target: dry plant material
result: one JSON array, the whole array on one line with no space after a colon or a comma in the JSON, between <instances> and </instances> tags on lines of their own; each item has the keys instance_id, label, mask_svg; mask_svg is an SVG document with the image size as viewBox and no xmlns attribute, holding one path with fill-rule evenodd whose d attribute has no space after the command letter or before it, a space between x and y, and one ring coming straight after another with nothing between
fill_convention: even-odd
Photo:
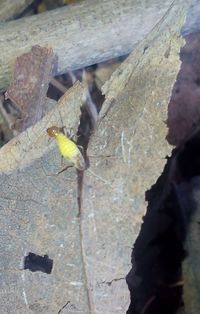
<instances>
[{"instance_id":1,"label":"dry plant material","mask_svg":"<svg viewBox=\"0 0 200 314\"><path fill-rule=\"evenodd\" d=\"M24 313L37 312L42 314L47 313L89 313L84 271L81 252L80 219L77 218L78 208L76 200L77 190L76 170L72 168L57 176L56 173L61 166L61 159L54 140L50 141L46 132L47 128L53 125L64 125L75 134L78 128L81 114L80 108L85 91L81 83L77 82L72 88L68 90L50 112L34 125L2 147L0 153L1 181L5 190L1 189L1 209L0 214L3 214L5 219L1 216L1 229L7 239L3 239L4 246L0 251L0 265L3 275L2 283L6 287L3 293L0 313L12 313L14 307L15 312ZM46 263L50 259L53 263L53 270L49 275ZM32 261L34 256L34 263L26 264L28 255L30 263L30 252ZM38 270L42 262L46 262L42 266L44 273ZM8 243L12 243L8 253ZM8 288L14 283L13 289ZM29 267L25 271L25 266Z\"/></svg>"},{"instance_id":2,"label":"dry plant material","mask_svg":"<svg viewBox=\"0 0 200 314\"><path fill-rule=\"evenodd\" d=\"M30 52L24 54L17 58L14 67L13 76L12 81L5 95L6 99L10 99L17 107L20 113L20 117L15 122L12 128L20 132L21 132L37 122L43 116L44 106L46 99L46 95L47 91L52 75L56 68L57 58L53 52L52 48L41 47L37 45L33 46Z\"/></svg>"},{"instance_id":3,"label":"dry plant material","mask_svg":"<svg viewBox=\"0 0 200 314\"><path fill-rule=\"evenodd\" d=\"M98 158L90 160L90 169L85 173L82 212L82 235L84 244L86 272L88 280L89 294L92 312L107 313L126 313L130 303L126 282L120 279L125 277L130 267L131 246L138 236L146 209L145 193L153 184L162 171L165 164L165 156L171 153L171 148L165 140L167 129L163 122L167 117L167 110L170 96L180 65L179 52L183 42L179 34L180 26L183 22L184 11L179 10L174 6L166 19L149 36L147 40L140 44L120 67L116 71L102 88L105 96L96 133L92 137L89 145L88 156L110 156L114 158ZM143 301L137 312L132 312L136 304L131 300L130 308L127 313L133 314L141 312L149 298L155 294L153 290ZM129 281L129 288L132 296L133 287L136 283L137 279ZM140 246L144 260L146 251ZM155 226L151 229L154 233ZM135 266L133 261L133 271ZM139 281L138 285L142 287Z\"/></svg>"},{"instance_id":4,"label":"dry plant material","mask_svg":"<svg viewBox=\"0 0 200 314\"><path fill-rule=\"evenodd\" d=\"M21 169L30 164L35 160L46 154L49 150L52 144L53 146L55 141L51 141L50 142L45 130L53 125L63 125L63 120L69 130L76 134L80 119L80 107L82 103L83 94L85 93L83 86L80 82L78 82L62 96L52 110L51 110L38 122L31 128L22 133L14 138L1 148L0 153L0 171L7 172L14 171L17 167L17 169ZM60 156L59 159L60 162Z\"/></svg>"},{"instance_id":5,"label":"dry plant material","mask_svg":"<svg viewBox=\"0 0 200 314\"><path fill-rule=\"evenodd\" d=\"M3 22L17 17L21 14L22 14L25 9L34 1L32 0L19 0L15 1L11 0L0 0L0 21Z\"/></svg>"},{"instance_id":6,"label":"dry plant material","mask_svg":"<svg viewBox=\"0 0 200 314\"><path fill-rule=\"evenodd\" d=\"M75 5L66 6L41 14L35 15L10 22L1 25L0 60L1 65L0 78L0 89L5 90L10 82L11 74L11 69L16 58L30 49L37 43L42 46L46 43L50 47L56 52L59 58L58 67L59 74L66 72L67 69L73 70L111 59L111 58L127 54L131 51L136 44L144 38L166 12L171 4L172 0L167 0L162 3L158 0L146 3L142 7L139 1L129 0L120 1L116 0L108 0L96 1L85 0Z\"/></svg>"}]
</instances>

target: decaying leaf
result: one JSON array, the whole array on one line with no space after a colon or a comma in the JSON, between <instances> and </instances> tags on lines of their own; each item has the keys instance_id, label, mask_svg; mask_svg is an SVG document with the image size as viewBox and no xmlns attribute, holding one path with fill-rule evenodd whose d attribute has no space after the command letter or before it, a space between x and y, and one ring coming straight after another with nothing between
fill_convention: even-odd
<instances>
[{"instance_id":1,"label":"decaying leaf","mask_svg":"<svg viewBox=\"0 0 200 314\"><path fill-rule=\"evenodd\" d=\"M6 93L6 97L12 100L16 104L17 108L20 112L20 117L14 124L13 128L19 131L23 131L27 128L39 121L43 115L44 111L44 106L46 99L46 95L50 80L51 80L52 74L55 70L56 62L56 57L51 48L47 48L38 46L33 46L30 52L24 54L17 58L15 63L12 81Z\"/></svg>"},{"instance_id":2,"label":"decaying leaf","mask_svg":"<svg viewBox=\"0 0 200 314\"><path fill-rule=\"evenodd\" d=\"M92 313L125 313L129 305L129 293L126 285L125 278L130 269L131 249L138 235L146 209L145 193L155 182L163 170L166 161L165 157L171 153L171 149L166 140L167 128L164 122L167 116L168 104L171 95L171 91L180 67L179 52L184 42L179 35L180 28L183 22L185 12L174 7L164 21L156 27L150 36L134 50L130 57L118 68L104 88L106 95L106 100L100 114L101 118L97 132L95 133L89 146L90 165L90 169L86 173L83 200L83 214L82 227L84 254Z\"/></svg>"},{"instance_id":3,"label":"decaying leaf","mask_svg":"<svg viewBox=\"0 0 200 314\"><path fill-rule=\"evenodd\" d=\"M6 145L0 150L1 188L0 228L2 232L1 264L2 274L2 288L1 311L7 313L18 312L24 314L28 312L43 313L125 313L129 305L130 299L125 277L131 267L131 249L140 229L142 218L146 210L145 193L154 183L162 171L165 164L165 158L172 150L165 139L167 131L164 121L167 117L167 107L175 79L180 66L179 52L183 42L179 35L186 8L173 7L166 18L156 28L146 40L141 43L112 77L106 88L106 97L99 126L91 141L89 153L90 159L90 167L85 174L82 215L78 218L76 170L72 168L58 176L55 176L60 166L60 155L55 147L49 144L45 128L62 123L68 127L74 126L79 118L79 105L84 91L78 82L64 97L69 106L61 104L40 121ZM47 274L23 269L24 257L28 256L30 252L43 257L47 255L53 262L52 274Z\"/></svg>"},{"instance_id":4,"label":"decaying leaf","mask_svg":"<svg viewBox=\"0 0 200 314\"><path fill-rule=\"evenodd\" d=\"M80 107L82 103L82 99L84 92L84 90L81 83L77 82L74 86L65 93L60 99L57 106L46 115L42 120L37 123L32 127L23 132L18 136L14 138L1 148L0 153L0 171L7 173L16 169L23 168L49 151L49 147L55 146L54 141L50 141L46 132L47 128L53 126L51 125L65 126L69 129L74 130L75 135L79 123L80 115Z\"/></svg>"},{"instance_id":5,"label":"decaying leaf","mask_svg":"<svg viewBox=\"0 0 200 314\"><path fill-rule=\"evenodd\" d=\"M79 122L80 108L84 91L81 83L76 83L62 98L54 109L46 115L43 119L11 141L0 150L1 179L0 206L0 229L2 230L1 239L0 261L1 275L1 298L0 305L2 313L10 313L14 312L23 314L28 313L60 313L65 311L69 313L88 313L88 304L87 293L81 249L81 238L79 226L78 209L76 198L77 185L76 178L76 170L72 168L58 176L56 174L61 167L61 158L54 141L49 141L46 131L47 127L54 125L66 126L66 128L77 130ZM37 271L31 272L30 268L24 269L25 257L30 256L47 256L53 264L52 273ZM36 266L31 269L39 269Z\"/></svg>"}]
</instances>

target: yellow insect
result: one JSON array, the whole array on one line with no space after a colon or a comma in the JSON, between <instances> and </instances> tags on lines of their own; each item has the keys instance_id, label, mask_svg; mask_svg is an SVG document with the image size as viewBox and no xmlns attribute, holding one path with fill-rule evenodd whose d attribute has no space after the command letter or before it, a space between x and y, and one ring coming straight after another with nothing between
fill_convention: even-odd
<instances>
[{"instance_id":1,"label":"yellow insect","mask_svg":"<svg viewBox=\"0 0 200 314\"><path fill-rule=\"evenodd\" d=\"M61 155L71 162L75 168L82 171L86 169L86 166L84 158L80 151L78 147L75 143L62 133L62 129L58 127L54 126L53 126L47 129L48 136L55 138L56 141Z\"/></svg>"}]
</instances>

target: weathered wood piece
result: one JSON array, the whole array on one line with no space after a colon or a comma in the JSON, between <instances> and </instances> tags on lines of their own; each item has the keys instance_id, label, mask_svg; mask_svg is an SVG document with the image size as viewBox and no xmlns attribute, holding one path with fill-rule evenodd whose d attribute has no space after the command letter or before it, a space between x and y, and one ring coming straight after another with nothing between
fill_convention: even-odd
<instances>
[{"instance_id":1,"label":"weathered wood piece","mask_svg":"<svg viewBox=\"0 0 200 314\"><path fill-rule=\"evenodd\" d=\"M133 0L91 1L87 0L75 5L69 6L30 17L23 18L18 20L4 23L0 25L0 32L1 36L0 45L0 65L1 69L0 74L0 90L5 89L8 85L11 78L11 70L17 56L29 51L33 45L36 45L52 47L54 52L58 54L58 69L59 73L64 72L68 69L75 69L80 68L122 55L129 53L138 42L150 31L166 12L173 1L169 0L163 2L159 0L150 0L141 4L141 2Z\"/></svg>"},{"instance_id":2,"label":"weathered wood piece","mask_svg":"<svg viewBox=\"0 0 200 314\"><path fill-rule=\"evenodd\" d=\"M0 0L0 20L1 22L9 20L15 17L25 10L33 1L34 0L14 0L16 1L10 0Z\"/></svg>"}]
</instances>

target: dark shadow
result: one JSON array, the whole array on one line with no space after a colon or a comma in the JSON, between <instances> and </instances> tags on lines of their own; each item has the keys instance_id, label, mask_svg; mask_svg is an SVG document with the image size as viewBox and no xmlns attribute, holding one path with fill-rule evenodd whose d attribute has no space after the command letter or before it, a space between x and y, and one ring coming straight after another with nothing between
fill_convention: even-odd
<instances>
[{"instance_id":1,"label":"dark shadow","mask_svg":"<svg viewBox=\"0 0 200 314\"><path fill-rule=\"evenodd\" d=\"M171 157L167 159L167 162L162 174L154 185L146 193L146 199L148 203L147 212L144 218L140 233L134 245L132 253L132 268L126 278L131 297L131 302L127 314L175 314L179 308L183 305L182 295L183 291L182 262L188 253L185 249L185 243L190 219L197 207L192 197L194 189L200 189L200 94L199 87L200 83L200 33L186 35L186 44L182 49L180 55L182 63L181 68L174 86L172 96L169 105L167 124L169 129L167 140L178 148L173 150Z\"/></svg>"},{"instance_id":2,"label":"dark shadow","mask_svg":"<svg viewBox=\"0 0 200 314\"><path fill-rule=\"evenodd\" d=\"M157 181L146 194L146 199L148 202L147 212L144 218L140 233L134 245L132 256L132 268L127 277L127 282L131 295L131 303L127 314L171 314L176 313L177 309L183 305L182 296L183 285L182 270L182 262L186 256L185 245L185 241L190 220L198 205L194 201L192 195L194 188L200 190L200 130L198 127L195 133L182 147L173 151L171 159L169 158L162 174Z\"/></svg>"}]
</instances>

